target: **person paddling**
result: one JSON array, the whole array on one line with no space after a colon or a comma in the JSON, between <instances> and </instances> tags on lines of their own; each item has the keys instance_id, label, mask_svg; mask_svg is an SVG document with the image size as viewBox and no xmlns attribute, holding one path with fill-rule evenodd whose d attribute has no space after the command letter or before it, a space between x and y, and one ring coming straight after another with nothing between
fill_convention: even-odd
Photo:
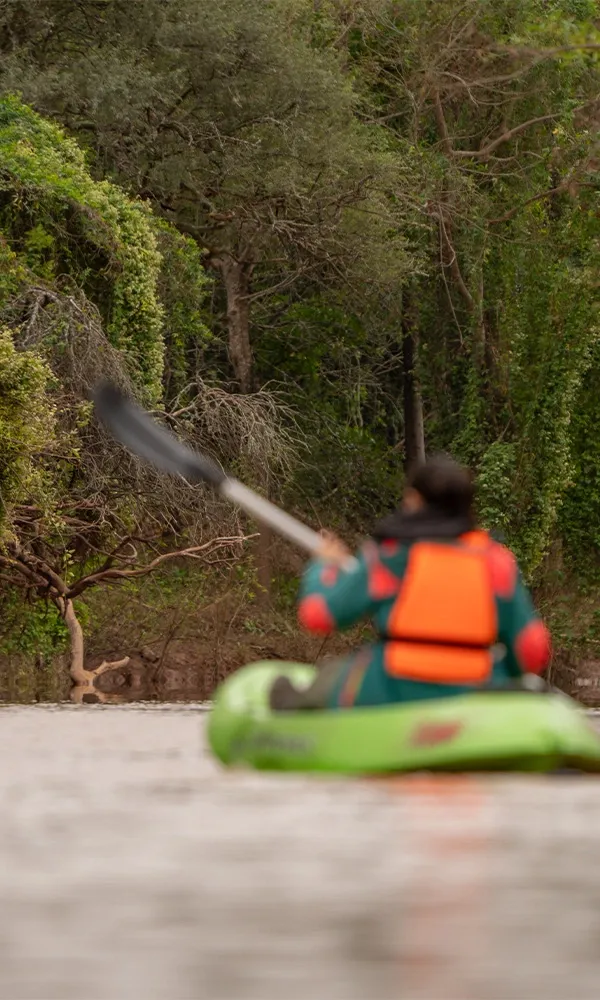
<instances>
[{"instance_id":1,"label":"person paddling","mask_svg":"<svg viewBox=\"0 0 600 1000\"><path fill-rule=\"evenodd\" d=\"M481 688L506 686L528 673L541 674L550 662L551 648L549 632L536 613L513 554L477 525L474 514L474 482L469 470L450 459L440 455L422 463L408 479L401 507L378 523L370 539L365 542L351 564L351 552L334 535L325 535L319 556L307 566L301 585L298 613L300 623L311 632L323 635L348 628L365 618L372 619L378 638L344 659L327 664L309 689L299 691L283 676L276 679L270 693L270 706L278 711L379 705L456 695Z\"/></svg>"}]
</instances>

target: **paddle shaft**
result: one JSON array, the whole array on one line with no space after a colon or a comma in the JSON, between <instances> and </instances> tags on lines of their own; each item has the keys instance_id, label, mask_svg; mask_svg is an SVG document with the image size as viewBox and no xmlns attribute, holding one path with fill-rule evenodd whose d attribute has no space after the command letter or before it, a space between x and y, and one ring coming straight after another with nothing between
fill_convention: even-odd
<instances>
[{"instance_id":1,"label":"paddle shaft","mask_svg":"<svg viewBox=\"0 0 600 1000\"><path fill-rule=\"evenodd\" d=\"M321 535L235 479L227 477L218 488L220 493L241 508L247 513L288 539L308 551L311 555L316 556L323 543L323 539Z\"/></svg>"}]
</instances>

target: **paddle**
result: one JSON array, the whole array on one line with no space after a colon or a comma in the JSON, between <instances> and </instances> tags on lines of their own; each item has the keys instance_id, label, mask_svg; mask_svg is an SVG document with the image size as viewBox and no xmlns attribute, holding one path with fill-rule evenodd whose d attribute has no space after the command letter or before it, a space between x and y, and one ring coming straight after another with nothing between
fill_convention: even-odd
<instances>
[{"instance_id":1,"label":"paddle","mask_svg":"<svg viewBox=\"0 0 600 1000\"><path fill-rule=\"evenodd\" d=\"M233 478L229 477L211 459L189 448L111 383L106 382L96 387L92 395L96 414L114 437L132 453L164 473L181 476L190 483L205 482L256 519L272 528L313 555L317 554L323 543L322 536Z\"/></svg>"}]
</instances>

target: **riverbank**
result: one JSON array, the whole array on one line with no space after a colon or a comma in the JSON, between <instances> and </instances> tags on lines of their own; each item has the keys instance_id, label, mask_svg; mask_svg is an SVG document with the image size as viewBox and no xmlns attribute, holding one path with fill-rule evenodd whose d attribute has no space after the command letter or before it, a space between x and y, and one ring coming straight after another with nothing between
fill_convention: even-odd
<instances>
[{"instance_id":1,"label":"riverbank","mask_svg":"<svg viewBox=\"0 0 600 1000\"><path fill-rule=\"evenodd\" d=\"M278 549L270 595L261 588L251 559L224 571L207 570L184 563L166 568L148 578L90 592L77 606L86 639L85 666L101 699L113 701L200 701L210 698L218 682L241 665L265 658L316 662L342 655L371 635L368 625L324 640L307 634L296 624L295 601L303 558L282 545ZM52 605L42 611L25 606L13 622L5 614L0 630L0 701L23 703L68 701L71 689L66 634ZM536 597L541 612L551 625L555 652L550 680L588 707L600 706L600 596L595 588L582 589L562 582L560 586L546 586Z\"/></svg>"}]
</instances>

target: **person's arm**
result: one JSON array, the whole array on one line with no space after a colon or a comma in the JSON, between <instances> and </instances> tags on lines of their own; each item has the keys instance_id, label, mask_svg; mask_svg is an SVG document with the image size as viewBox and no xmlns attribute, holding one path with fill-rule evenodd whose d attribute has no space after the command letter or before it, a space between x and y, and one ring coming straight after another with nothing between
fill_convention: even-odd
<instances>
[{"instance_id":1,"label":"person's arm","mask_svg":"<svg viewBox=\"0 0 600 1000\"><path fill-rule=\"evenodd\" d=\"M373 613L377 602L369 593L369 570L363 549L356 554L354 563L344 568L332 561L322 559L314 560L308 564L301 582L298 609L298 619L305 628L312 632L323 634L328 634L337 629L346 629Z\"/></svg>"},{"instance_id":2,"label":"person's arm","mask_svg":"<svg viewBox=\"0 0 600 1000\"><path fill-rule=\"evenodd\" d=\"M407 550L396 543L378 545L374 540L368 539L350 563L350 553L344 548L325 546L323 552L328 558L316 560L309 564L302 579L299 599L298 616L301 624L310 631L327 635L336 629L347 629L362 619L374 617L379 610L399 593L407 562Z\"/></svg>"},{"instance_id":3,"label":"person's arm","mask_svg":"<svg viewBox=\"0 0 600 1000\"><path fill-rule=\"evenodd\" d=\"M504 643L507 650L507 665L511 673L517 676L527 672L541 674L549 664L551 656L551 640L549 631L535 610L529 592L517 570L513 595L500 612L500 641Z\"/></svg>"}]
</instances>

